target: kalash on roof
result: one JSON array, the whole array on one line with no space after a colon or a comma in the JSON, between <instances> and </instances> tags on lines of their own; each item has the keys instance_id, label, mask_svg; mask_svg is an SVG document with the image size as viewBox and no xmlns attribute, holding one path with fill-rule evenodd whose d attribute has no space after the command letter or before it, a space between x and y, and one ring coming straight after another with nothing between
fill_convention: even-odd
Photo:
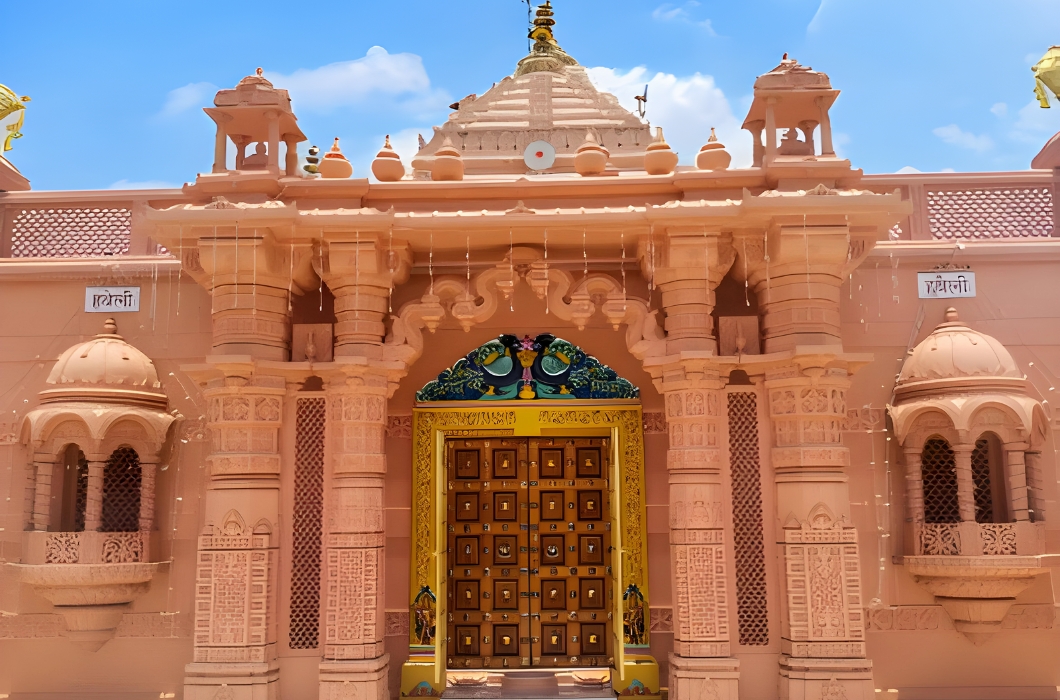
<instances>
[{"instance_id":1,"label":"kalash on roof","mask_svg":"<svg viewBox=\"0 0 1060 700\"><path fill-rule=\"evenodd\" d=\"M611 165L619 169L642 168L646 150L652 140L648 125L621 106L615 96L600 91L592 84L584 67L562 49L555 39L552 6L548 1L538 8L529 36L534 42L530 53L518 62L514 75L506 77L481 96L469 95L456 104L457 109L443 126L435 127L433 137L411 162L416 171L429 171L435 154L448 141L462 153L466 174L525 174L524 150L532 141L546 141L555 148L556 156L551 172L573 172L576 150L585 143L587 133L592 132L609 152Z\"/></svg>"}]
</instances>

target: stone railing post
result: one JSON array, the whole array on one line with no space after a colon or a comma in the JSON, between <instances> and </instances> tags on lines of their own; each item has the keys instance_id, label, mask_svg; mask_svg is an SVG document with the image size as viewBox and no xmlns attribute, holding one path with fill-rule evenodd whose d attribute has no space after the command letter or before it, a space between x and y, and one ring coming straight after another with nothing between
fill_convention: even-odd
<instances>
[{"instance_id":1,"label":"stone railing post","mask_svg":"<svg viewBox=\"0 0 1060 700\"><path fill-rule=\"evenodd\" d=\"M846 392L849 386L848 372L840 358L808 357L805 362L814 366L801 366L797 355L795 364L765 373L773 435L772 463L775 471L777 515L782 526L780 548L783 557L782 582L787 603L781 632L786 648L780 659L781 697L825 697L826 684L835 684L848 697L872 697L872 662L867 659L861 591L861 574L857 532L850 520L850 502L846 472L850 452L841 443L841 427L846 414Z\"/></svg>"},{"instance_id":2,"label":"stone railing post","mask_svg":"<svg viewBox=\"0 0 1060 700\"><path fill-rule=\"evenodd\" d=\"M325 499L324 565L324 641L319 682L321 700L350 697L372 700L388 700L388 656L384 651L385 618L384 595L385 544L383 495L386 462L384 438L388 387L386 375L369 374L332 379L327 386L328 425L327 434L330 473L328 493Z\"/></svg>"},{"instance_id":3,"label":"stone railing post","mask_svg":"<svg viewBox=\"0 0 1060 700\"><path fill-rule=\"evenodd\" d=\"M277 697L279 671L276 648L277 602L277 564L281 458L278 447L285 383L282 378L256 374L251 363L195 371L197 381L208 381L203 393L208 405L207 417L213 448L207 460L209 479L203 506L206 526L198 545L193 661L185 667L184 697L190 700L212 700L222 694L235 700Z\"/></svg>"},{"instance_id":4,"label":"stone railing post","mask_svg":"<svg viewBox=\"0 0 1060 700\"><path fill-rule=\"evenodd\" d=\"M665 399L669 445L668 453L671 568L673 584L674 650L670 658L670 694L676 700L696 700L706 683L717 690L719 700L735 700L738 696L739 662L731 656L727 576L731 566L727 556L729 535L725 532L723 504L721 426L725 400L723 382L708 353L684 353L680 359L669 357L658 364L646 363ZM688 355L703 355L694 360Z\"/></svg>"}]
</instances>

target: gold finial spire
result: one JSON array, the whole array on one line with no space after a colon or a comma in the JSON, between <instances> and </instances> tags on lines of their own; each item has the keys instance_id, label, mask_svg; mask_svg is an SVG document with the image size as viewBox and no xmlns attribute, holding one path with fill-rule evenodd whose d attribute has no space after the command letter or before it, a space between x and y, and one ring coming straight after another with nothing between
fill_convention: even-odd
<instances>
[{"instance_id":1,"label":"gold finial spire","mask_svg":"<svg viewBox=\"0 0 1060 700\"><path fill-rule=\"evenodd\" d=\"M567 65L577 65L576 61L564 52L555 40L553 29L556 23L553 18L554 14L550 1L546 1L538 7L528 35L534 42L529 55L520 61L516 71L517 77L528 73L542 71L550 71L557 72Z\"/></svg>"},{"instance_id":2,"label":"gold finial spire","mask_svg":"<svg viewBox=\"0 0 1060 700\"><path fill-rule=\"evenodd\" d=\"M3 145L0 149L0 154L12 150L12 141L22 136L20 131L24 120L25 104L31 100L29 96L19 96L12 90L4 85L0 84L0 136L3 140ZM2 136L4 131L8 132L6 137Z\"/></svg>"}]
</instances>

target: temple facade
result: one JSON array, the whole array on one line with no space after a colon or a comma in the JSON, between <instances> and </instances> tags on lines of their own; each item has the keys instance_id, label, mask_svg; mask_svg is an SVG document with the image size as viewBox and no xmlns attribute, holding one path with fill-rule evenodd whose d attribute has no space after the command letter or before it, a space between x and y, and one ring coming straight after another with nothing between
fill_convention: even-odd
<instances>
[{"instance_id":1,"label":"temple facade","mask_svg":"<svg viewBox=\"0 0 1060 700\"><path fill-rule=\"evenodd\" d=\"M487 92L462 99L407 165L386 142L367 177L355 176L338 146L309 150L286 91L256 72L204 109L216 126L212 167L179 190L33 192L10 166L0 198L0 644L0 698L184 698L191 700L670 697L674 700L1056 698L1060 680L1056 435L1060 329L1060 134L1020 173L867 175L834 152L829 110L839 95L826 74L787 57L756 80L744 128L753 143L753 165L734 169L724 144L708 133L693 166L681 166L661 133L592 85L583 67L558 45L548 2L533 20L531 53Z\"/></svg>"}]
</instances>

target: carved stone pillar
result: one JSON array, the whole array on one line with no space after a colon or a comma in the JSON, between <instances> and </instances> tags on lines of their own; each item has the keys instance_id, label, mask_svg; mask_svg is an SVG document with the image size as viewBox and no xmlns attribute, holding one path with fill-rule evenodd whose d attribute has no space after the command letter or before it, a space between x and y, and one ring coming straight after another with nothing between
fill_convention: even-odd
<instances>
[{"instance_id":1,"label":"carved stone pillar","mask_svg":"<svg viewBox=\"0 0 1060 700\"><path fill-rule=\"evenodd\" d=\"M209 381L203 393L208 405L208 423L212 449L207 461L209 480L203 506L206 526L198 544L193 660L185 669L184 697L190 700L213 700L221 691L232 700L275 700L278 695L278 668L276 648L278 537L274 535L279 518L280 464L278 441L285 387L284 379L255 374L253 364L231 364L213 372L202 370L195 379Z\"/></svg>"},{"instance_id":2,"label":"carved stone pillar","mask_svg":"<svg viewBox=\"0 0 1060 700\"><path fill-rule=\"evenodd\" d=\"M102 525L102 504L105 461L96 456L95 460L89 457L86 496L85 521L85 532L99 531Z\"/></svg>"},{"instance_id":3,"label":"carved stone pillar","mask_svg":"<svg viewBox=\"0 0 1060 700\"><path fill-rule=\"evenodd\" d=\"M34 464L35 478L30 525L32 530L39 531L47 531L51 517L52 487L53 473L55 468L54 463L54 456L42 452L35 455Z\"/></svg>"},{"instance_id":4,"label":"carved stone pillar","mask_svg":"<svg viewBox=\"0 0 1060 700\"><path fill-rule=\"evenodd\" d=\"M286 361L289 357L290 331L288 312L288 292L290 285L290 250L266 238L266 228L245 227L217 227L215 237L200 238L198 244L198 260L204 270L201 281L212 292L213 353L221 355L248 355L261 359Z\"/></svg>"},{"instance_id":5,"label":"carved stone pillar","mask_svg":"<svg viewBox=\"0 0 1060 700\"><path fill-rule=\"evenodd\" d=\"M409 270L407 248L404 244L392 246L388 240L382 240L377 235L365 233L351 236L345 233L342 240L332 240L327 244L324 258L319 261L319 272L335 296L335 309L336 317L334 351L335 357L352 356L379 357L385 333L384 318L387 312L390 286L405 281Z\"/></svg>"},{"instance_id":6,"label":"carved stone pillar","mask_svg":"<svg viewBox=\"0 0 1060 700\"><path fill-rule=\"evenodd\" d=\"M221 122L218 122L215 135L214 156L214 161L212 167L212 173L222 173L226 172L226 160L227 136L225 128Z\"/></svg>"},{"instance_id":7,"label":"carved stone pillar","mask_svg":"<svg viewBox=\"0 0 1060 700\"><path fill-rule=\"evenodd\" d=\"M959 514L962 522L975 522L975 487L971 461L973 449L971 445L958 444L953 446L955 461L955 471Z\"/></svg>"},{"instance_id":8,"label":"carved stone pillar","mask_svg":"<svg viewBox=\"0 0 1060 700\"><path fill-rule=\"evenodd\" d=\"M142 533L152 531L155 509L155 498L157 463L157 457L153 457L150 462L141 461L141 481L140 498L139 529Z\"/></svg>"},{"instance_id":9,"label":"carved stone pillar","mask_svg":"<svg viewBox=\"0 0 1060 700\"><path fill-rule=\"evenodd\" d=\"M794 365L766 372L773 437L772 461L775 472L777 512L782 527L780 543L782 580L786 602L786 618L782 620L781 698L842 697L873 697L871 662L866 658L858 538L849 518L850 504L846 472L850 452L841 444L841 426L846 414L845 394L849 386L848 369L837 356L796 356Z\"/></svg>"},{"instance_id":10,"label":"carved stone pillar","mask_svg":"<svg viewBox=\"0 0 1060 700\"><path fill-rule=\"evenodd\" d=\"M729 566L723 518L722 459L720 422L724 413L723 381L707 357L654 365L647 363L657 387L665 396L669 441L668 455L671 567L673 583L674 651L670 658L670 693L675 700L692 700L703 697L735 700L738 696L739 662L731 656L727 581Z\"/></svg>"},{"instance_id":11,"label":"carved stone pillar","mask_svg":"<svg viewBox=\"0 0 1060 700\"><path fill-rule=\"evenodd\" d=\"M384 652L385 619L384 594L385 543L383 490L386 465L384 438L388 386L386 375L368 374L333 379L327 385L329 462L331 470L325 508L324 571L324 638L323 657L320 667L320 699L325 700L354 697L364 700L388 700L388 657Z\"/></svg>"},{"instance_id":12,"label":"carved stone pillar","mask_svg":"<svg viewBox=\"0 0 1060 700\"><path fill-rule=\"evenodd\" d=\"M799 226L771 226L767 233L741 236L733 242L738 255L747 257L733 265L733 275L742 280L746 276L754 290L762 313L763 353L773 353L807 345L838 347L842 345L839 312L840 289L847 271L855 266L871 247L862 240L852 240L847 225L821 225Z\"/></svg>"},{"instance_id":13,"label":"carved stone pillar","mask_svg":"<svg viewBox=\"0 0 1060 700\"><path fill-rule=\"evenodd\" d=\"M1041 522L1045 520L1044 497L1043 493L1044 481L1041 465L1041 451L1026 451L1025 455L1028 495L1028 501L1029 519L1034 522Z\"/></svg>"},{"instance_id":14,"label":"carved stone pillar","mask_svg":"<svg viewBox=\"0 0 1060 700\"><path fill-rule=\"evenodd\" d=\"M1025 443L1006 443L1004 447L1005 463L1005 472L1009 497L1009 506L1012 519L1018 521L1029 521L1028 504L1028 489L1025 459L1025 451L1029 445Z\"/></svg>"},{"instance_id":15,"label":"carved stone pillar","mask_svg":"<svg viewBox=\"0 0 1060 700\"><path fill-rule=\"evenodd\" d=\"M906 513L905 522L910 524L905 529L904 549L906 553L915 555L920 553L919 539L922 526L924 522L924 501L921 451L916 448L905 448L904 453L906 488Z\"/></svg>"},{"instance_id":16,"label":"carved stone pillar","mask_svg":"<svg viewBox=\"0 0 1060 700\"><path fill-rule=\"evenodd\" d=\"M717 353L711 314L715 305L715 289L731 265L735 255L731 245L731 238L716 232L705 232L700 228L669 227L656 251L651 245L652 241L642 241L639 253L642 263L662 291L662 303L666 311L667 352L702 351Z\"/></svg>"}]
</instances>

